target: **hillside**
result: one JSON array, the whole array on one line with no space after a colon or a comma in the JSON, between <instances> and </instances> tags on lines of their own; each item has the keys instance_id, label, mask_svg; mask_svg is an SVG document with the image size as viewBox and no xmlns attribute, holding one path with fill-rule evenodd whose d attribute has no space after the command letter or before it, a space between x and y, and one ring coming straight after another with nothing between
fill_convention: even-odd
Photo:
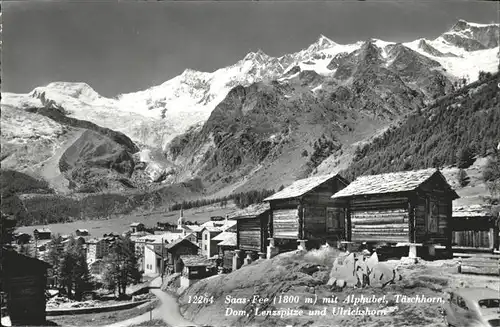
<instances>
[{"instance_id":1,"label":"hillside","mask_svg":"<svg viewBox=\"0 0 500 327\"><path fill-rule=\"evenodd\" d=\"M102 219L114 214L128 213L137 208L149 207L155 205L168 204L199 197L203 190L202 186L197 180L179 184L161 184L168 176L167 167L161 163L156 163L154 154L143 153L126 135L84 120L68 117L63 107L52 104L45 107L16 108L2 103L1 131L2 183L1 195L3 213L16 216L20 225L44 223L65 222L77 219Z\"/></svg>"},{"instance_id":2,"label":"hillside","mask_svg":"<svg viewBox=\"0 0 500 327\"><path fill-rule=\"evenodd\" d=\"M453 93L457 86L437 61L429 58L401 44L384 44L377 40L370 40L362 43L358 49L350 53L335 56L328 65L333 73L329 75L321 75L313 70L305 70L300 66L294 66L283 78L269 82L259 82L246 87L240 86L233 88L221 103L217 105L206 122L173 139L169 145L167 156L177 167L185 167L178 172L177 178L200 177L208 185L210 191L229 192L248 190L263 184L267 188L274 188L315 172L322 161L333 155L337 160L333 160L333 169L346 168L339 165L344 154L349 154L354 143L368 140L374 135L421 110L427 104Z\"/></svg>"},{"instance_id":3,"label":"hillside","mask_svg":"<svg viewBox=\"0 0 500 327\"><path fill-rule=\"evenodd\" d=\"M481 71L492 73L498 71L498 24L473 24L460 20L452 28L433 40L421 39L400 43L371 39L348 44L339 44L322 35L315 42L301 50L278 57L269 56L262 51L251 52L235 63L211 72L203 72L187 69L179 76L151 88L110 98L103 97L86 83L53 82L24 94L2 93L1 115L2 167L47 183L50 195L24 190L3 198L9 213L24 211L22 223L36 223L107 217L112 214L129 212L135 207L161 203L171 206L174 202L203 198L220 198L234 193L266 189L274 189L313 174L349 169L346 173L351 178L361 173L451 165L458 150L467 150L477 156L486 156L498 134L498 115L492 108L499 105L493 84L483 87L483 80L464 89L463 86L478 79ZM449 106L451 115L438 108ZM485 73L480 78L493 79Z\"/></svg>"},{"instance_id":4,"label":"hillside","mask_svg":"<svg viewBox=\"0 0 500 327\"><path fill-rule=\"evenodd\" d=\"M456 263L449 261L420 262L414 265L401 265L397 259L384 262L386 266L397 270L402 279L383 288L377 286L336 288L326 285L335 258L343 253L330 249L320 249L304 253L290 252L281 254L271 259L258 260L231 273L213 276L199 281L181 293L179 299L183 316L197 323L218 326L282 326L286 325L301 326L353 326L376 327L391 326L404 327L431 326L435 327L443 326L443 318L440 312L441 304L434 302L405 302L396 298L404 295L414 300L417 296L421 298L442 298L446 290L458 287L489 287L496 290L499 286L498 278L483 276L470 276L457 273ZM367 315L333 313L332 308L385 310L385 314ZM358 300L385 297L381 303L342 303L350 295ZM213 299L213 303L197 303L191 300L195 297ZM269 302L250 303L255 295L262 299L269 299ZM287 314L287 309L302 310L302 315ZM280 296L289 302L279 302ZM266 314L272 310L278 314ZM311 298L311 302L307 303L305 298ZM337 303L332 302L337 297Z\"/></svg>"},{"instance_id":5,"label":"hillside","mask_svg":"<svg viewBox=\"0 0 500 327\"><path fill-rule=\"evenodd\" d=\"M357 148L350 166L345 172L346 177L351 178L363 174L369 174L434 167L453 166L459 163L459 152L467 150L472 157L484 157L492 153L497 147L500 137L500 96L498 89L499 76L497 72L491 76L467 86L454 93L440 99L431 105L410 115L399 124L391 128L371 142Z\"/></svg>"}]
</instances>

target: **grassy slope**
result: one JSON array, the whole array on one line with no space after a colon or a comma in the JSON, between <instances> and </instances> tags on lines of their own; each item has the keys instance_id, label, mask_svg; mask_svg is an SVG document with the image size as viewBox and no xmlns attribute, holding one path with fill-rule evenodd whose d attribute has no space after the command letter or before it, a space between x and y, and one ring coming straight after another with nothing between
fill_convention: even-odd
<instances>
[{"instance_id":1,"label":"grassy slope","mask_svg":"<svg viewBox=\"0 0 500 327\"><path fill-rule=\"evenodd\" d=\"M198 282L184 292L180 298L181 307L186 318L191 319L195 322L217 326L281 326L288 324L295 326L357 326L370 327L395 326L399 327L426 326L443 326L443 319L439 312L440 306L433 303L396 304L394 300L396 293L411 296L442 297L445 289L460 286L472 286L496 288L500 287L500 281L496 277L474 276L457 274L456 264L451 261L424 262L417 265L399 267L399 271L403 277L402 281L383 289L375 288L367 288L357 289L347 288L342 291L333 291L325 286L332 263L337 254L331 249L327 251L311 251L306 254L286 253L269 260L257 261L230 274L214 276ZM396 311L385 316L348 316L334 315L330 311L324 316L309 316L308 309L323 309L322 298L336 296L342 301L347 295L380 297L386 295L389 302L386 306L399 306ZM252 305L234 304L224 304L225 295L241 298L251 298L254 294L271 298L278 294L299 296L300 300L296 305L271 305L265 309L284 308L293 308L302 309L307 313L302 317L252 317L252 315L239 317L225 315L227 307L253 312ZM206 305L188 303L189 296L204 294L215 297L215 303ZM320 271L311 276L300 272L301 268L309 264L321 265ZM304 304L305 297L313 297L318 296L318 304ZM375 303L361 306L376 309L383 308ZM387 264L394 267L399 261L388 261ZM346 304L340 303L336 306L347 308ZM328 304L326 309L331 311L332 304ZM314 293L310 292L310 287L314 287Z\"/></svg>"}]
</instances>

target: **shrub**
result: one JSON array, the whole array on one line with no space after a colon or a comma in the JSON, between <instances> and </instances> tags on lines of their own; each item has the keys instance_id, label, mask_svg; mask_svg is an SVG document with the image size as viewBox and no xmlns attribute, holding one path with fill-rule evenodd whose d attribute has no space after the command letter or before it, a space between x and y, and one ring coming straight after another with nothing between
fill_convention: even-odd
<instances>
[{"instance_id":1,"label":"shrub","mask_svg":"<svg viewBox=\"0 0 500 327\"><path fill-rule=\"evenodd\" d=\"M467 174L464 169L460 169L457 176L457 179L460 186L463 187L467 186L470 183L470 179L468 175Z\"/></svg>"}]
</instances>

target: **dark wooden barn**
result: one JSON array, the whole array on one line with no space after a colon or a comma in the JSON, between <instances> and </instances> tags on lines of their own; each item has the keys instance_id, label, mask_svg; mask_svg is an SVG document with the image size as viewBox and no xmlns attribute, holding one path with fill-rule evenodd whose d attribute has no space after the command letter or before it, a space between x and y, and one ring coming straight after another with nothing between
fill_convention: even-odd
<instances>
[{"instance_id":1,"label":"dark wooden barn","mask_svg":"<svg viewBox=\"0 0 500 327\"><path fill-rule=\"evenodd\" d=\"M180 257L183 255L194 255L198 254L199 247L187 239L178 239L164 246L167 250L167 257L165 260L165 265L167 273L182 273L182 265Z\"/></svg>"},{"instance_id":2,"label":"dark wooden barn","mask_svg":"<svg viewBox=\"0 0 500 327\"><path fill-rule=\"evenodd\" d=\"M347 187L333 195L332 199L342 199L347 200L347 235L349 241L383 243L433 244L445 245L448 249L451 245L452 231L451 227L452 211L452 201L459 197L438 169L427 169L425 170L409 171L359 177Z\"/></svg>"},{"instance_id":3,"label":"dark wooden barn","mask_svg":"<svg viewBox=\"0 0 500 327\"><path fill-rule=\"evenodd\" d=\"M50 229L46 228L38 228L40 229L36 229L33 231L34 237L37 240L50 240L51 238L52 233Z\"/></svg>"},{"instance_id":4,"label":"dark wooden barn","mask_svg":"<svg viewBox=\"0 0 500 327\"><path fill-rule=\"evenodd\" d=\"M195 255L182 255L180 258L182 271L181 276L181 282L180 280L181 287L188 287L197 281L211 276L217 273L215 262L203 256Z\"/></svg>"},{"instance_id":5,"label":"dark wooden barn","mask_svg":"<svg viewBox=\"0 0 500 327\"><path fill-rule=\"evenodd\" d=\"M223 267L224 269L228 270L232 269L232 259L234 255L234 252L237 248L237 232L222 232L213 238L213 240L219 242L217 243L218 253L218 259L219 265Z\"/></svg>"},{"instance_id":6,"label":"dark wooden barn","mask_svg":"<svg viewBox=\"0 0 500 327\"><path fill-rule=\"evenodd\" d=\"M268 228L270 213L270 208L269 203L265 202L266 203L253 204L246 208L237 211L230 214L230 218L237 221L237 248L244 251L250 251L259 253L265 253L268 242L269 235Z\"/></svg>"},{"instance_id":7,"label":"dark wooden barn","mask_svg":"<svg viewBox=\"0 0 500 327\"><path fill-rule=\"evenodd\" d=\"M46 300L47 270L51 266L47 263L37 259L25 256L14 251L3 251L2 270L3 270L2 283L4 291L7 295L7 310L12 326L40 326L47 325L46 318Z\"/></svg>"},{"instance_id":8,"label":"dark wooden barn","mask_svg":"<svg viewBox=\"0 0 500 327\"><path fill-rule=\"evenodd\" d=\"M270 204L270 217L269 230L271 247L277 246L280 251L292 249L297 246L297 240L302 248L306 246L311 249L327 242L334 245L345 237L343 208L337 207L331 196L348 185L347 181L338 174L330 174L298 180L291 185L263 200Z\"/></svg>"},{"instance_id":9,"label":"dark wooden barn","mask_svg":"<svg viewBox=\"0 0 500 327\"><path fill-rule=\"evenodd\" d=\"M454 206L452 216L452 228L453 232L452 237L452 243L454 248L461 248L465 250L472 249L478 249L491 250L498 249L499 245L499 217L494 217L491 211L491 207L477 204L468 206Z\"/></svg>"}]
</instances>

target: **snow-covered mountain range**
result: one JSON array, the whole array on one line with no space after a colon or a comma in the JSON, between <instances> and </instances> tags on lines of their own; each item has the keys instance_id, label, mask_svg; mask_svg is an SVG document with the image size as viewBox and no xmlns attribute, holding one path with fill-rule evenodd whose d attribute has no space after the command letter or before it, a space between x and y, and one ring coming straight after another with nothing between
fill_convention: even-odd
<instances>
[{"instance_id":1,"label":"snow-covered mountain range","mask_svg":"<svg viewBox=\"0 0 500 327\"><path fill-rule=\"evenodd\" d=\"M378 48L381 60L388 68L396 59L396 51L392 51L396 46L411 50L440 64L434 68L441 71L451 81L464 77L470 82L476 80L480 71L493 72L497 70L499 59L499 24L476 24L461 20L449 30L434 40L420 39L400 44L375 39L343 45L335 42L322 35L310 46L298 52L277 57L268 56L261 50L247 54L243 59L232 65L210 72L202 72L186 69L182 74L171 79L160 85L136 92L120 95L114 99L102 97L86 83L56 82L36 88L27 94L2 93L2 104L20 109L33 107L48 106L63 108L68 116L94 123L124 133L137 143L147 147L165 149L172 138L183 133L192 126L206 121L215 107L226 97L229 91L238 85L247 86L260 81L275 81L286 83L301 72L310 71L322 76L338 76L336 63L359 50L368 43ZM315 91L321 89L322 85L311 84L311 89Z\"/></svg>"}]
</instances>

